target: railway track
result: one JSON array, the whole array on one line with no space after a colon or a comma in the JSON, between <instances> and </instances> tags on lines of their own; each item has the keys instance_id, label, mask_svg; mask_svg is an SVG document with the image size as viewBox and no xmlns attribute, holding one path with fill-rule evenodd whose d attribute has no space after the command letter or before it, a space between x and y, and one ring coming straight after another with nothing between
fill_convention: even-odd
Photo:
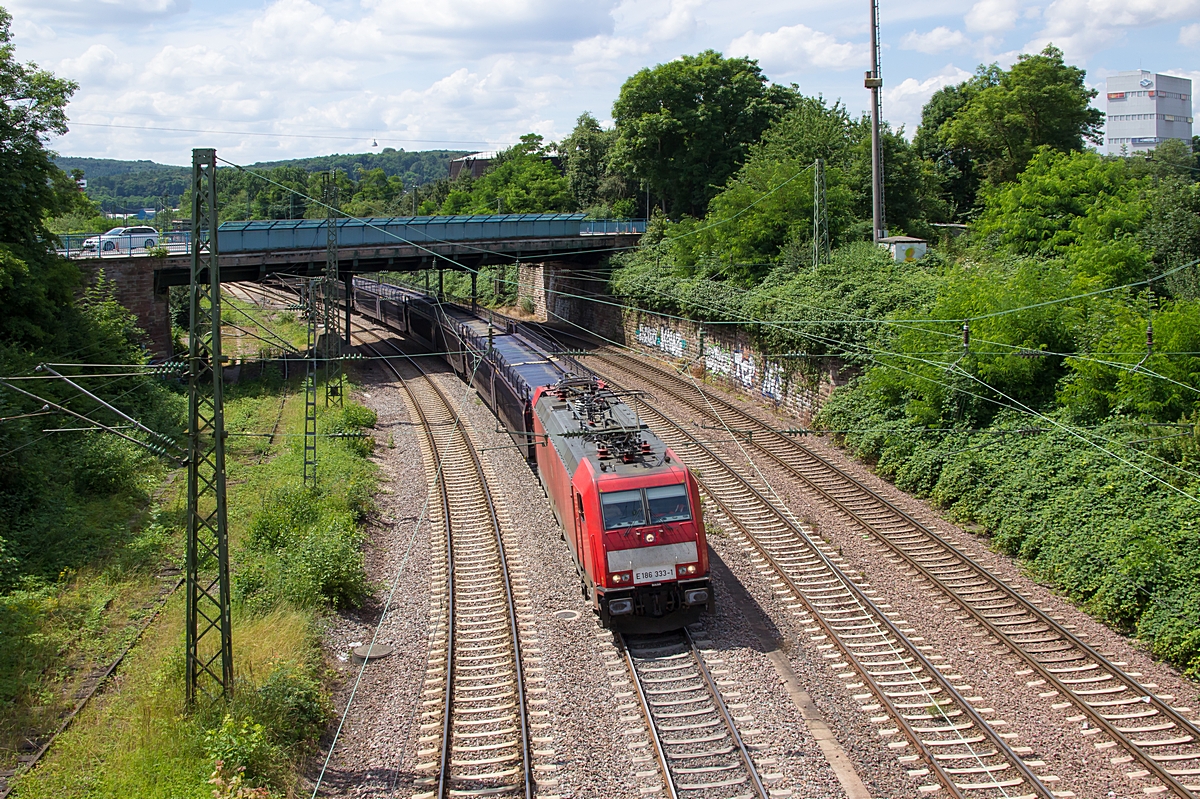
<instances>
[{"instance_id":1,"label":"railway track","mask_svg":"<svg viewBox=\"0 0 1200 799\"><path fill-rule=\"evenodd\" d=\"M1023 759L1033 751L1014 746L983 717L991 709L975 709L978 698L964 695L971 688L957 683L955 675L944 676L904 628L904 620L894 620L871 598L869 585L853 580L810 536L800 524L768 496L760 481L729 466L724 458L660 412L642 402L638 411L654 426L657 434L685 459L711 503L732 526L739 541L757 553L753 560L772 579L775 592L802 612L800 621L841 679L858 679L850 687L864 690L855 696L864 711L880 714L870 718L914 778L932 777L938 782L920 786L923 793L945 790L952 797L1051 799L1054 795L1035 771L1045 763Z\"/></svg>"},{"instance_id":2,"label":"railway track","mask_svg":"<svg viewBox=\"0 0 1200 799\"><path fill-rule=\"evenodd\" d=\"M535 782L530 750L531 732L521 657L517 610L496 509L479 455L467 435L455 406L414 360L408 360L420 377L406 380L390 359L382 361L398 378L419 421L430 463L435 465L438 502L431 506L431 523L443 525L441 558L435 557L432 578L436 598L431 623L430 664L426 675L418 756L432 758L416 766L427 773L416 780L414 799L483 796L532 796ZM377 356L385 341L360 339Z\"/></svg>"},{"instance_id":3,"label":"railway track","mask_svg":"<svg viewBox=\"0 0 1200 799\"><path fill-rule=\"evenodd\" d=\"M711 419L741 438L742 447L771 461L883 544L910 570L910 576L924 578L957 604L966 615L958 619L985 632L1024 659L1028 686L1050 700L1055 710L1077 709L1069 721L1082 724L1082 734L1093 737L1093 745L1116 765L1129 765L1128 778L1144 782L1145 793L1170 793L1182 799L1200 798L1200 729L1186 714L1190 709L1171 707L1172 695L1154 695L1156 685L1139 683L1137 677L1069 631L1065 625L958 550L932 530L818 454L686 378L624 355L605 351L596 355L600 362Z\"/></svg>"},{"instance_id":4,"label":"railway track","mask_svg":"<svg viewBox=\"0 0 1200 799\"><path fill-rule=\"evenodd\" d=\"M651 744L670 799L769 799L769 794L758 773L748 747L740 734L705 658L689 630L685 629L677 633L648 636L618 635L631 680L645 719Z\"/></svg>"}]
</instances>

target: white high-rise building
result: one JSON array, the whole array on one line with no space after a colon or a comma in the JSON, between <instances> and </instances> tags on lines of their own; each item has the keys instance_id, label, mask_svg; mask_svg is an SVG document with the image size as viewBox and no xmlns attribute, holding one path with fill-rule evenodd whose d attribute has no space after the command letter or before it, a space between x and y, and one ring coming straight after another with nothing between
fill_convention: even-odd
<instances>
[{"instance_id":1,"label":"white high-rise building","mask_svg":"<svg viewBox=\"0 0 1200 799\"><path fill-rule=\"evenodd\" d=\"M1107 123L1106 138L1107 152L1112 155L1150 150L1168 139L1179 139L1191 143L1192 121L1191 80L1140 70L1113 74L1107 78Z\"/></svg>"}]
</instances>

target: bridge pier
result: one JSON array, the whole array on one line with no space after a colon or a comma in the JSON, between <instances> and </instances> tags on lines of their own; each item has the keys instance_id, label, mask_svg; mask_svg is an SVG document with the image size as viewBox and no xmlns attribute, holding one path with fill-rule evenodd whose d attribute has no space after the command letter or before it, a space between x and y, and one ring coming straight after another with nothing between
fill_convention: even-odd
<instances>
[{"instance_id":1,"label":"bridge pier","mask_svg":"<svg viewBox=\"0 0 1200 799\"><path fill-rule=\"evenodd\" d=\"M102 278L112 291L115 300L135 316L137 326L145 333L144 342L155 359L170 358L173 354L173 347L168 288L156 286L154 275L154 261L161 263L161 259L137 259L114 259L107 261L100 259L81 259L73 262L79 267L86 285L94 285Z\"/></svg>"},{"instance_id":2,"label":"bridge pier","mask_svg":"<svg viewBox=\"0 0 1200 799\"><path fill-rule=\"evenodd\" d=\"M567 261L546 261L541 263L521 262L518 267L518 300L527 299L532 303L535 320L573 332L588 331L614 341L624 341L621 310L610 304L611 300L602 288L604 284L595 282L598 273L592 268Z\"/></svg>"}]
</instances>

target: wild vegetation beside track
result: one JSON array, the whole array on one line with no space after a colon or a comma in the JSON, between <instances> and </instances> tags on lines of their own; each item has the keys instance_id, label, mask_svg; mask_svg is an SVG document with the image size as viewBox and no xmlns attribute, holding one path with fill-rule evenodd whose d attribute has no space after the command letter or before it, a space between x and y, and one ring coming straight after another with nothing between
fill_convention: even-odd
<instances>
[{"instance_id":1,"label":"wild vegetation beside track","mask_svg":"<svg viewBox=\"0 0 1200 799\"><path fill-rule=\"evenodd\" d=\"M1113 626L1142 639L1157 656L1200 678L1200 427L1200 189L1197 153L1183 142L1162 143L1153 156L1105 157L1084 148L1096 132L1080 70L1064 65L1058 52L1048 49L1005 70L983 67L975 78L934 95L910 150L884 155L895 185L888 190L889 219L905 232L931 234L934 221L967 222L961 238L942 237L924 260L901 264L870 243L856 241L862 196L851 178L856 140L842 110L817 101L800 103L772 125L699 215L657 219L637 251L612 257L612 276L596 273L596 288L614 294L615 302L745 332L797 385L814 387L831 360L854 368L861 375L828 402L815 422L907 492L929 497L953 518L990 534L996 547L1023 560L1032 573ZM1002 107L1014 111L1003 124L1017 124L1017 110L1034 87L1061 106L1053 137L1031 127L1019 151L1001 152L988 143L987 120ZM814 264L812 240L813 179L803 172L819 156L832 165L827 197L832 254L827 262ZM896 191L921 183L930 204L896 204Z\"/></svg>"},{"instance_id":2,"label":"wild vegetation beside track","mask_svg":"<svg viewBox=\"0 0 1200 799\"><path fill-rule=\"evenodd\" d=\"M350 433L350 438L322 438L318 444L320 479L317 492L302 487L303 391L270 373L262 380L230 388L225 412L230 438L228 469L234 606L235 698L228 706L183 713L183 594L173 595L112 683L57 741L41 765L17 783L16 797L82 796L211 797L215 787L208 782L219 759L226 785L215 784L220 796L237 795L227 784L241 772L245 787L263 788L262 795L291 794L297 783L297 772L325 727L330 708L319 635L330 610L360 605L369 590L362 567L360 526L371 506L376 470L367 458L372 439L352 437L375 423L371 411L349 402L344 409L323 409L319 422L321 433ZM177 479L163 490L152 523L135 541L154 540L160 556L178 561L182 547L183 483ZM279 420L275 438L259 434L270 433Z\"/></svg>"}]
</instances>

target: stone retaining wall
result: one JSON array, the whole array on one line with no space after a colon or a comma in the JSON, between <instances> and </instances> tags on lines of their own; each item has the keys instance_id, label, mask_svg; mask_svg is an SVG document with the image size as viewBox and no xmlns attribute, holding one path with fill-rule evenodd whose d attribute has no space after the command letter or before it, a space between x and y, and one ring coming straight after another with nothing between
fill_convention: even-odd
<instances>
[{"instance_id":1,"label":"stone retaining wall","mask_svg":"<svg viewBox=\"0 0 1200 799\"><path fill-rule=\"evenodd\" d=\"M625 345L662 357L666 356L688 366L694 375L713 380L753 398L766 401L797 417L804 426L811 425L812 418L837 387L845 385L856 373L839 360L822 358L816 377L801 372L784 360L773 359L754 344L748 334L732 326L714 326L676 319L645 311L626 311L621 315Z\"/></svg>"}]
</instances>

